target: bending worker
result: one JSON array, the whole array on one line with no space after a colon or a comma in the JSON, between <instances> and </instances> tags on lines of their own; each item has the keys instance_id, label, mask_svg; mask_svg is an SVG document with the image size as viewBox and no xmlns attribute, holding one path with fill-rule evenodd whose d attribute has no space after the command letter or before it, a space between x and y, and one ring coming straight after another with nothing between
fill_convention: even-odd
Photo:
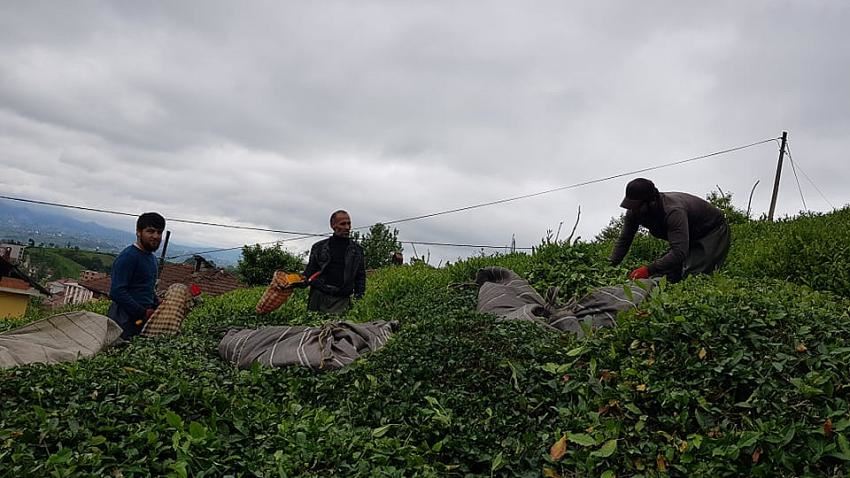
<instances>
[{"instance_id":1,"label":"bending worker","mask_svg":"<svg viewBox=\"0 0 850 478\"><path fill-rule=\"evenodd\" d=\"M677 192L659 192L649 179L639 178L629 182L626 188L626 195L620 206L627 209L621 233L610 257L611 265L618 265L628 252L640 225L646 227L652 236L669 242L670 248L665 254L650 264L639 267L628 275L632 279L666 276L669 281L676 282L691 274L710 273L719 268L724 262L730 248L730 231L723 212L705 200L687 193Z\"/></svg>"}]
</instances>

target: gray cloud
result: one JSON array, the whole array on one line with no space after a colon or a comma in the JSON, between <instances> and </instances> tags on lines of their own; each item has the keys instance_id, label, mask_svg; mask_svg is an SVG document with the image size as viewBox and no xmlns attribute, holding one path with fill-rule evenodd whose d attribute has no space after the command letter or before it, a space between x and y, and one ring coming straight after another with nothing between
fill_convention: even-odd
<instances>
[{"instance_id":1,"label":"gray cloud","mask_svg":"<svg viewBox=\"0 0 850 478\"><path fill-rule=\"evenodd\" d=\"M701 5L663 2L615 3L536 2L522 7L512 2L373 2L302 3L164 2L7 3L0 6L0 136L4 172L0 185L8 194L133 211L158 209L171 216L316 232L327 231L327 213L342 206L361 224L405 217L542 190L692 156L790 132L794 157L834 204L848 202L843 184L850 117L850 47L843 27L850 18L850 8L841 2L724 2ZM519 245L532 245L561 221L571 227L577 205L583 206L579 234L590 238L616 214L625 179L489 208L397 225L403 237L427 241L508 244L513 233ZM733 193L742 208L753 182L761 180L753 205L757 214L767 209L777 147L767 145L650 174L662 188L705 194L717 185ZM175 225L175 231L190 241L221 245L272 239L280 236ZM792 214L802 208L792 175L784 175L779 211ZM803 179L809 207L823 211L829 207ZM475 252L432 248L441 259Z\"/></svg>"}]
</instances>

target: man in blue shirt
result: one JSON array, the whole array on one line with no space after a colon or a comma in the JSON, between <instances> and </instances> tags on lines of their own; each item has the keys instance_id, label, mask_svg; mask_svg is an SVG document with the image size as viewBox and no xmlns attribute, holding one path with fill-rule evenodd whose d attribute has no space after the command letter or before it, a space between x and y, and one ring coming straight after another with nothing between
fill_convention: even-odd
<instances>
[{"instance_id":1,"label":"man in blue shirt","mask_svg":"<svg viewBox=\"0 0 850 478\"><path fill-rule=\"evenodd\" d=\"M153 254L159 247L165 225L165 219L157 213L149 212L139 216L136 227L137 241L123 250L114 261L112 267L110 295L112 302L107 314L113 320L123 329L122 338L129 339L140 333L145 323L153 313L158 304L155 292L158 273L156 256Z\"/></svg>"}]
</instances>

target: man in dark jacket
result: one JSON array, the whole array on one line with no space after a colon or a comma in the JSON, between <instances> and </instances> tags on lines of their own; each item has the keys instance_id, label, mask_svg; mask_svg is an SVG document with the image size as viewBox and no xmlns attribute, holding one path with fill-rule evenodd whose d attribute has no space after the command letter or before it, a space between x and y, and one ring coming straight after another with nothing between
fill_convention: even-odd
<instances>
[{"instance_id":1,"label":"man in dark jacket","mask_svg":"<svg viewBox=\"0 0 850 478\"><path fill-rule=\"evenodd\" d=\"M310 291L308 303L308 310L334 314L344 314L351 306L351 297L361 298L365 292L366 281L365 258L362 247L350 239L351 219L347 211L339 210L331 215L329 222L334 234L329 238L319 241L312 246L307 266L304 275L309 281Z\"/></svg>"},{"instance_id":2,"label":"man in dark jacket","mask_svg":"<svg viewBox=\"0 0 850 478\"><path fill-rule=\"evenodd\" d=\"M138 216L136 227L137 241L123 250L114 261L111 270L111 281L110 296L112 302L106 314L123 329L122 338L129 339L141 332L144 324L153 313L158 303L155 293L155 289L158 273L157 260L153 253L158 249L165 226L165 219L157 213L149 212Z\"/></svg>"},{"instance_id":3,"label":"man in dark jacket","mask_svg":"<svg viewBox=\"0 0 850 478\"><path fill-rule=\"evenodd\" d=\"M646 227L652 236L669 241L670 247L665 254L650 264L639 267L630 273L629 278L636 279L665 275L673 283L691 274L710 273L719 268L724 262L730 247L730 235L728 226L723 212L708 202L698 197L682 192L659 192L649 179L639 178L628 183L625 198L620 205L627 210L621 233L610 257L611 265L618 265L628 252L640 225Z\"/></svg>"}]
</instances>

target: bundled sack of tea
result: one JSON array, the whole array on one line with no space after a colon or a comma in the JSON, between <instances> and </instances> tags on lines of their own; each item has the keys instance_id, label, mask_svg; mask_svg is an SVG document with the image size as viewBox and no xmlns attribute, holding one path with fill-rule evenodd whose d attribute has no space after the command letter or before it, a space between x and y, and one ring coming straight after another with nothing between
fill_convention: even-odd
<instances>
[{"instance_id":1,"label":"bundled sack of tea","mask_svg":"<svg viewBox=\"0 0 850 478\"><path fill-rule=\"evenodd\" d=\"M55 315L0 334L0 369L35 363L43 363L50 364L75 361L81 358L92 356L120 341L122 330L120 326L108 317L93 312L83 311L75 311Z\"/></svg>"},{"instance_id":2,"label":"bundled sack of tea","mask_svg":"<svg viewBox=\"0 0 850 478\"><path fill-rule=\"evenodd\" d=\"M480 286L477 311L484 313L491 313L498 316L500 320L524 320L533 321L556 330L573 333L580 337L585 335L585 328L590 330L616 326L616 317L619 312L637 307L649 294L656 285L655 279L641 279L625 284L596 288L578 300L567 304L557 304L558 287L551 287L544 298L524 279L509 269L498 267L489 267L478 270L475 282Z\"/></svg>"},{"instance_id":3,"label":"bundled sack of tea","mask_svg":"<svg viewBox=\"0 0 850 478\"><path fill-rule=\"evenodd\" d=\"M256 306L256 313L261 314L266 314L275 310L287 301L293 292L293 288L306 285L306 281L303 275L298 273L290 273L278 270L274 274L271 282Z\"/></svg>"},{"instance_id":4,"label":"bundled sack of tea","mask_svg":"<svg viewBox=\"0 0 850 478\"><path fill-rule=\"evenodd\" d=\"M333 321L320 326L269 326L256 329L230 329L219 343L218 350L221 357L242 369L250 369L254 363L272 367L282 367L290 365L298 365L321 371L333 370L345 367L366 353L377 351L383 347L398 328L398 321L376 321L362 323L340 322Z\"/></svg>"},{"instance_id":5,"label":"bundled sack of tea","mask_svg":"<svg viewBox=\"0 0 850 478\"><path fill-rule=\"evenodd\" d=\"M183 284L174 283L168 288L161 303L145 324L141 332L141 336L150 337L166 335L175 335L180 331L181 325L194 304L194 297L200 294L200 289L194 283L191 288Z\"/></svg>"}]
</instances>

